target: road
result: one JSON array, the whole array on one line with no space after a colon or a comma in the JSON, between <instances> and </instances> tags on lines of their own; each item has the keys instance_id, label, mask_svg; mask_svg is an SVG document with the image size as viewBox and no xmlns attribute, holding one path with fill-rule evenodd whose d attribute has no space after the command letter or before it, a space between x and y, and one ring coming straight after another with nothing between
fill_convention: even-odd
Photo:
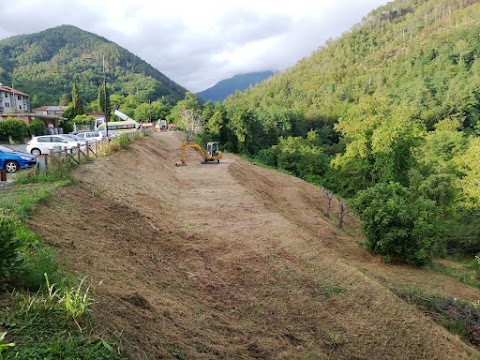
<instances>
[{"instance_id":1,"label":"road","mask_svg":"<svg viewBox=\"0 0 480 360\"><path fill-rule=\"evenodd\" d=\"M26 152L26 148L27 144L26 143L24 144L17 144L13 145L7 144L3 144L1 145L7 146L18 151L21 151Z\"/></svg>"}]
</instances>

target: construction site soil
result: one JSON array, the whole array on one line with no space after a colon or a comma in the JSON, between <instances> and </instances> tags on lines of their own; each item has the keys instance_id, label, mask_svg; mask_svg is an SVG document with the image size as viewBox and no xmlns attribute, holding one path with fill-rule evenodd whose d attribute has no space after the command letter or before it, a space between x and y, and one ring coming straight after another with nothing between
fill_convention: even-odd
<instances>
[{"instance_id":1,"label":"construction site soil","mask_svg":"<svg viewBox=\"0 0 480 360\"><path fill-rule=\"evenodd\" d=\"M321 189L291 176L262 168L231 154L226 154L220 164L201 165L199 155L189 149L186 167L174 167L180 157L181 133L166 132L140 139L131 148L81 166L74 172L75 184L59 190L49 202L38 207L28 221L31 228L57 250L66 267L80 276L86 276L95 288L93 310L96 336L116 341L121 352L133 359L453 359L480 358L479 352L448 332L428 317L396 296L392 289L418 288L441 295L474 301L480 299L480 292L433 271L383 263L357 245L361 239L357 221L351 213L347 215L344 230L338 228L338 201L333 199L331 213L327 214L327 198Z\"/></svg>"}]
</instances>

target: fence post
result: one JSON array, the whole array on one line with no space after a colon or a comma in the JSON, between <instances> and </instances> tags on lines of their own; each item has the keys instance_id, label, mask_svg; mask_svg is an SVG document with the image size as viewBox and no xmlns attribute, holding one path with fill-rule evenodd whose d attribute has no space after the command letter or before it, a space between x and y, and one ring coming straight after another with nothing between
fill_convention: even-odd
<instances>
[{"instance_id":1,"label":"fence post","mask_svg":"<svg viewBox=\"0 0 480 360\"><path fill-rule=\"evenodd\" d=\"M3 182L7 181L7 174L6 170L2 169L1 171L0 169L0 181Z\"/></svg>"},{"instance_id":2,"label":"fence post","mask_svg":"<svg viewBox=\"0 0 480 360\"><path fill-rule=\"evenodd\" d=\"M37 156L37 168L39 173L45 175L46 175L47 171L48 163L47 159L47 155L41 155Z\"/></svg>"}]
</instances>

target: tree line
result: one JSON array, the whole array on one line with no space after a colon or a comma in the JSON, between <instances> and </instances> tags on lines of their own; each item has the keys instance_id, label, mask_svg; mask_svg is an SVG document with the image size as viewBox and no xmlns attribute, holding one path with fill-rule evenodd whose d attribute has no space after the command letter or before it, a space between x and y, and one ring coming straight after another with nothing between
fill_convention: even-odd
<instances>
[{"instance_id":1,"label":"tree line","mask_svg":"<svg viewBox=\"0 0 480 360\"><path fill-rule=\"evenodd\" d=\"M302 60L294 67L265 81L244 93L237 92L222 103L197 103L193 94L189 94L172 109L172 114L183 113L185 120L200 123L204 140L220 140L226 150L245 154L323 187L343 198L356 210L362 220L367 249L387 260L419 265L428 264L434 257L459 252L474 254L480 252L480 158L479 154L480 114L480 39L479 34L480 4L469 1L427 1L404 0L392 2L370 13L363 22L337 40L330 40L310 57Z\"/></svg>"}]
</instances>

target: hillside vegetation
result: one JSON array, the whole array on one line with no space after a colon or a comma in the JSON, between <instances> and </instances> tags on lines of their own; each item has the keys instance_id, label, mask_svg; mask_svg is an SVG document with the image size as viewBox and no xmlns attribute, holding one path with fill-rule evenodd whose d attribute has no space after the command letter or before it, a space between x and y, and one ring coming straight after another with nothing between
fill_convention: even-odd
<instances>
[{"instance_id":1,"label":"hillside vegetation","mask_svg":"<svg viewBox=\"0 0 480 360\"><path fill-rule=\"evenodd\" d=\"M98 88L103 82L102 57L105 57L106 80L110 88L110 93L120 96L136 95L139 101L143 101L163 99L168 102L174 103L183 97L186 90L171 80L140 58L107 39L69 25L64 25L33 34L15 36L0 41L0 81L7 85L11 85L30 95L32 107L58 104L61 96L70 94L73 82L76 82L85 102L90 102L97 98Z\"/></svg>"},{"instance_id":2,"label":"hillside vegetation","mask_svg":"<svg viewBox=\"0 0 480 360\"><path fill-rule=\"evenodd\" d=\"M480 227L478 216L480 205L479 151L480 115L480 32L480 3L466 0L398 0L374 10L349 32L334 40L330 40L310 57L303 59L294 67L269 79L243 94L237 93L210 111L205 122L211 139L218 139L230 150L248 154L267 164L281 168L344 197L363 219L369 249L389 260L423 265L433 257L459 251L475 254L480 251Z\"/></svg>"}]
</instances>

